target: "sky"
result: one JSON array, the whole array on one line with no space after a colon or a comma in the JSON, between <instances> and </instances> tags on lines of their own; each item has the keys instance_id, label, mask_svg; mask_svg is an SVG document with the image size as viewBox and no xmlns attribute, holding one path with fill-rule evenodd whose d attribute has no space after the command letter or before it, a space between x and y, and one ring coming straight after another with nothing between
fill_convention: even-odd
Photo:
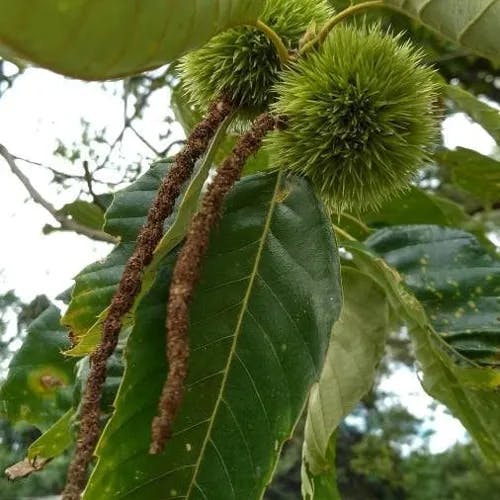
<instances>
[{"instance_id":1,"label":"sky","mask_svg":"<svg viewBox=\"0 0 500 500\"><path fill-rule=\"evenodd\" d=\"M97 128L108 127L111 139L121 130L123 110L121 98L108 90L118 89L118 83L107 84L107 92L100 83L88 83L67 79L40 69L29 69L15 81L15 86L0 99L0 142L14 155L32 160L67 172L76 167L54 156L58 138L69 144L81 138L81 118L83 117ZM86 265L105 256L111 245L92 241L83 236L59 232L43 236L42 229L45 224L55 224L53 218L41 207L32 202L18 179L12 175L5 161L0 159L0 294L13 288L23 301L30 301L38 294L45 294L52 299L71 286L73 277ZM413 370L402 368L383 381L382 389L394 393L402 404L418 417L429 417L429 406L435 404L422 390ZM494 141L479 125L471 123L463 114L458 114L444 122L443 129L446 146L450 148L461 146L474 149L484 154L491 153L495 145ZM428 428L437 431L430 441L430 450L440 452L464 437L464 431L460 423L448 414L443 407L439 407L432 422L427 423ZM71 190L60 191L50 184L50 174L43 168L23 162L17 162L42 195L58 208L74 200L78 193ZM164 125L163 119L168 110L168 97L160 92L140 125L142 133L153 143ZM132 133L125 137L120 155L128 160L133 161L150 153ZM172 139L181 138L181 130L176 128Z\"/></svg>"}]
</instances>

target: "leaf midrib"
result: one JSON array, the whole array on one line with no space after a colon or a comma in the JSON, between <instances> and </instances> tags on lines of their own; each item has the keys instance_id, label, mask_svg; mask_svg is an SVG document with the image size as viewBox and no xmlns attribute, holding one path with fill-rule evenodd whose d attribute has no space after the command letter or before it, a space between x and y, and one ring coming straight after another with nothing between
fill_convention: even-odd
<instances>
[{"instance_id":1,"label":"leaf midrib","mask_svg":"<svg viewBox=\"0 0 500 500\"><path fill-rule=\"evenodd\" d=\"M233 340L226 365L225 366L224 374L212 415L210 419L206 435L201 448L185 498L188 499L197 483L196 481L204 455L206 447L209 441L218 412L219 407L223 399L223 395L233 359L236 353L236 348L243 321L248 305L259 267L267 236L269 234L271 222L277 201L277 197L282 178L282 170L280 170L277 175L275 187L270 203L269 211L267 215L259 245L245 295L242 302L242 306L237 321Z\"/></svg>"}]
</instances>

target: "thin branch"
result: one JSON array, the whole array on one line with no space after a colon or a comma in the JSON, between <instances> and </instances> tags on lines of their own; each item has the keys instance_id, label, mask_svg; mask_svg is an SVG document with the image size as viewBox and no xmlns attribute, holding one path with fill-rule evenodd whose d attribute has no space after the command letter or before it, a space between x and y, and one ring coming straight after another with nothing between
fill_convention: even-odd
<instances>
[{"instance_id":1,"label":"thin branch","mask_svg":"<svg viewBox=\"0 0 500 500\"><path fill-rule=\"evenodd\" d=\"M90 196L92 197L93 203L97 206L104 212L106 211L106 207L102 204L99 198L95 193L93 189L93 177L88 165L88 161L84 160L83 163L84 175L85 179L89 192Z\"/></svg>"},{"instance_id":2,"label":"thin branch","mask_svg":"<svg viewBox=\"0 0 500 500\"><path fill-rule=\"evenodd\" d=\"M312 49L317 44L322 44L334 27L345 19L353 15L374 7L383 7L385 3L381 0L373 0L353 5L340 12L340 13L334 16L328 21L315 38L303 46L298 55L302 55Z\"/></svg>"},{"instance_id":3,"label":"thin branch","mask_svg":"<svg viewBox=\"0 0 500 500\"><path fill-rule=\"evenodd\" d=\"M78 175L69 174L60 171L49 166L36 161L32 160L16 155L11 154L11 157L15 160L17 160L37 166L48 170L54 174L54 176L58 176L65 179L72 179L85 180L84 176Z\"/></svg>"},{"instance_id":4,"label":"thin branch","mask_svg":"<svg viewBox=\"0 0 500 500\"><path fill-rule=\"evenodd\" d=\"M148 141L138 132L132 124L130 121L128 124L128 128L136 135L138 139L150 149L156 156L160 156L160 152Z\"/></svg>"},{"instance_id":5,"label":"thin branch","mask_svg":"<svg viewBox=\"0 0 500 500\"><path fill-rule=\"evenodd\" d=\"M182 146L184 145L186 141L184 140L177 140L172 142L161 152L161 156L163 157L167 157L173 147L178 146Z\"/></svg>"},{"instance_id":6,"label":"thin branch","mask_svg":"<svg viewBox=\"0 0 500 500\"><path fill-rule=\"evenodd\" d=\"M261 20L257 20L253 25L254 26L261 31L268 37L275 47L281 62L284 66L290 62L290 55L288 50L281 38L275 31Z\"/></svg>"},{"instance_id":7,"label":"thin branch","mask_svg":"<svg viewBox=\"0 0 500 500\"><path fill-rule=\"evenodd\" d=\"M12 172L21 182L34 202L42 206L60 224L61 229L73 231L77 233L98 241L103 241L111 243L117 243L118 239L102 231L92 229L80 224L73 220L63 215L48 201L41 195L31 183L25 174L17 166L14 158L4 146L0 144L0 154L6 161Z\"/></svg>"}]
</instances>

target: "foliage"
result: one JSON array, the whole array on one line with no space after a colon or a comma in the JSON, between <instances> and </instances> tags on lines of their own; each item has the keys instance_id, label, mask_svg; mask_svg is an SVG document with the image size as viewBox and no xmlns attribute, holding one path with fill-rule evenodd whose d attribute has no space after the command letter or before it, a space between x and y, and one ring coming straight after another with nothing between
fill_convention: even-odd
<instances>
[{"instance_id":1,"label":"foliage","mask_svg":"<svg viewBox=\"0 0 500 500\"><path fill-rule=\"evenodd\" d=\"M66 75L90 80L122 77L160 66L176 58L186 51L202 44L217 32L234 25L257 18L261 12L264 4L264 0L229 0L200 4L193 13L189 4L175 0L149 0L139 12L133 2L114 0L92 5L87 1L62 5L57 2L46 3L35 0L21 4L3 0L0 4L2 15L0 23L0 49L4 56L25 59ZM44 18L44 22L39 24L36 20ZM183 31L183 36L178 36L179 31Z\"/></svg>"},{"instance_id":2,"label":"foliage","mask_svg":"<svg viewBox=\"0 0 500 500\"><path fill-rule=\"evenodd\" d=\"M266 484L274 464L269 460L270 450L278 450L283 440L289 436L304 404L309 385L322 364L330 325L338 310L338 284L331 247L331 236L322 224L323 216L309 186L300 180L281 181L280 176L268 175L245 178L226 202L226 216L214 237L191 316L192 368L187 382L189 389L166 453L159 457L146 455L149 444L149 422L153 416L162 381L151 383L155 373L164 372L164 306L168 285L168 272L160 274L156 283L137 311L137 320L129 341L130 350L123 385L115 403L118 411L110 421L101 439L98 451L99 460L86 492L87 498L99 498L103 491L132 491L155 498L163 491L219 490L221 496L233 487L236 497L253 497ZM299 265L301 287L290 293L297 277L287 274L286 269ZM310 231L300 235L293 225L292 221L309 220ZM109 463L119 463L127 473L109 478ZM253 476L264 483L259 485L236 472L250 467ZM317 243L315 258L311 260L310 251L304 242L313 237ZM234 214L246 213L244 226L238 224ZM138 429L133 440L128 439L130 424ZM228 443L224 436L230 431L235 441ZM155 480L165 469L170 472ZM293 368L299 365L304 368L296 372ZM140 412L136 410L141 395ZM186 433L193 426L197 432ZM251 422L244 416L252 413ZM277 283L275 276L283 276ZM123 442L118 449L115 442Z\"/></svg>"},{"instance_id":3,"label":"foliage","mask_svg":"<svg viewBox=\"0 0 500 500\"><path fill-rule=\"evenodd\" d=\"M82 395L93 366L91 355L100 352L103 319L147 217L163 228L163 238L139 273L143 283L124 318L116 352L110 357L98 424L104 426L84 499L119 498L296 499L300 487L305 499L372 498L421 500L496 495L500 451L499 426L500 279L498 251L499 159L461 148L451 151L433 144L439 119L462 111L499 141L500 112L476 94L498 97L496 85L500 1L463 0L459 9L452 0L411 1L330 2L341 17L333 17L326 3L289 0L201 2L191 9L186 2L147 0L139 13L129 1L86 2L0 2L0 49L5 58L23 58L66 75L98 80L123 76L123 127L114 141L82 122L82 143L92 159L77 176L51 169L55 182L82 184L85 195L57 210L28 185L31 196L54 215L117 242L107 258L86 267L76 278L62 322L57 308L42 297L27 306L11 292L0 297L1 355L9 359L13 337L22 342L1 387L2 463L42 460L46 470L34 472L16 492L60 492L69 453L79 430ZM171 337L165 336L166 302L179 291L169 285L194 212L205 207L204 184L224 158L240 154L230 121L247 108L280 114L279 128L250 163L225 200L222 217L212 233L190 307L190 354L185 392L164 454L149 455L151 420L155 416L164 378L172 366ZM218 127L166 220L148 210L165 177L176 171L165 139L159 150L134 127L158 89L170 92L172 107L188 135L201 117L201 110L221 92L229 92L237 109ZM438 456L427 451L421 423L399 405L385 407L379 379L399 361L416 364L423 388L459 418L490 463L481 461L475 444L461 444ZM114 164L113 153L130 132L161 160L141 175L132 161L117 182L98 181L100 173ZM365 21L338 26L340 19L362 8L369 9ZM57 153L79 164L81 149L60 143ZM18 317L17 335L7 334L6 322L12 310ZM95 184L126 187L114 194L94 190ZM4 76L1 60L0 84L15 85L15 72ZM171 67L142 75L136 73L168 62ZM12 167L20 158L1 152ZM13 495L14 486L7 484L0 495ZM363 430L348 415L362 417ZM27 178L12 168L25 185Z\"/></svg>"},{"instance_id":4,"label":"foliage","mask_svg":"<svg viewBox=\"0 0 500 500\"><path fill-rule=\"evenodd\" d=\"M452 0L414 0L410 2L403 0L383 0L386 4L415 18L441 35L483 56L498 62L500 57L500 42L496 32L497 22L500 15L500 2L496 0L490 1L462 0L460 8L456 8L456 2Z\"/></svg>"}]
</instances>

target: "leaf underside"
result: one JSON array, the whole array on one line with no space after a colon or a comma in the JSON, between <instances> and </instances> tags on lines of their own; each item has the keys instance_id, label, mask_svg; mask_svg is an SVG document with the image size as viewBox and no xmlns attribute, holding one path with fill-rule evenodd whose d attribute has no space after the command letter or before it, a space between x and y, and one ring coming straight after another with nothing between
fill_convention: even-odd
<instances>
[{"instance_id":1,"label":"leaf underside","mask_svg":"<svg viewBox=\"0 0 500 500\"><path fill-rule=\"evenodd\" d=\"M384 291L371 277L351 268L344 267L342 275L344 294L343 306L340 318L334 326L327 355L319 383L314 385L310 396L305 430L302 473L303 483L303 492L308 499L323 499L320 492L329 485L331 490L335 491L335 463L332 459L335 446L335 432L342 419L352 411L363 396L370 390L374 381L376 368L382 357L389 328L389 304Z\"/></svg>"},{"instance_id":2,"label":"leaf underside","mask_svg":"<svg viewBox=\"0 0 500 500\"><path fill-rule=\"evenodd\" d=\"M484 57L489 58L494 61L500 61L500 38L498 34L498 27L500 23L500 0L384 0L387 5L418 20L439 34L472 51Z\"/></svg>"},{"instance_id":3,"label":"leaf underside","mask_svg":"<svg viewBox=\"0 0 500 500\"><path fill-rule=\"evenodd\" d=\"M95 2L88 0L76 0L63 2L58 0L24 0L20 1L0 0L0 53L5 57L20 58L64 75L89 80L100 80L124 77L158 67L174 60L186 52L202 45L218 32L235 25L255 21L263 10L264 0L215 0L209 1L159 0L102 0Z\"/></svg>"}]
</instances>

